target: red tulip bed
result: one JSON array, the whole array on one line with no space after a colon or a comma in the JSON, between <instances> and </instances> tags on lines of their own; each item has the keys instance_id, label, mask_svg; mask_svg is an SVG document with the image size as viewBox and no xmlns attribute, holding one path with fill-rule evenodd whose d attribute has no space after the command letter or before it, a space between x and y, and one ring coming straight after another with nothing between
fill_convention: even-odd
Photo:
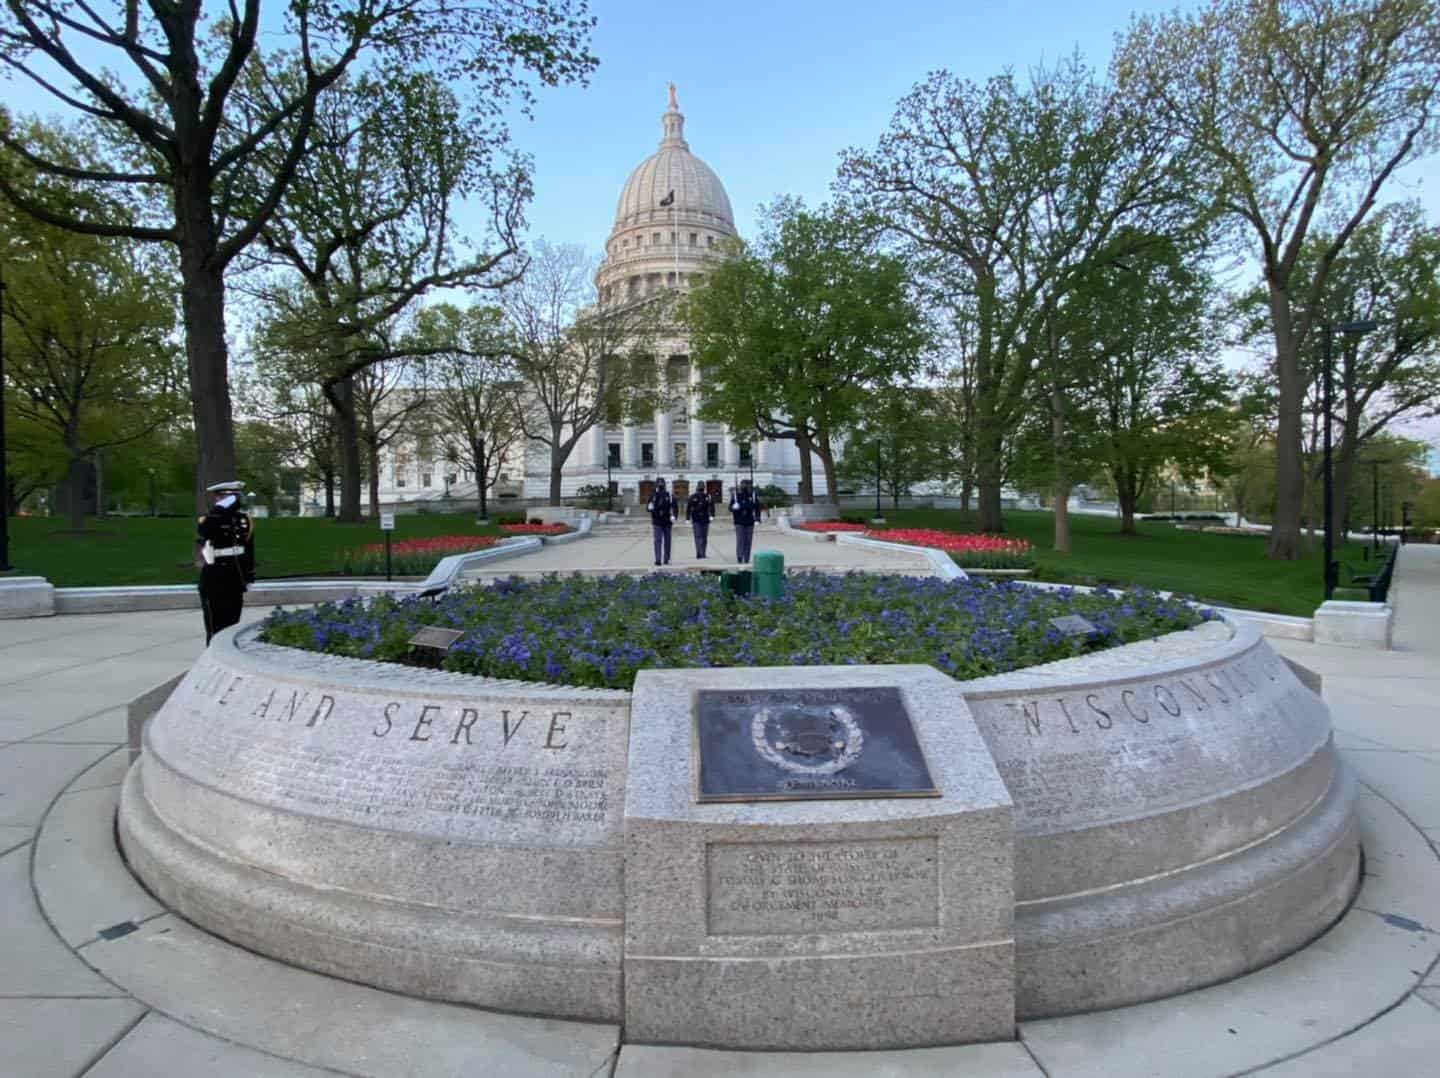
<instances>
[{"instance_id":1,"label":"red tulip bed","mask_svg":"<svg viewBox=\"0 0 1440 1078\"><path fill-rule=\"evenodd\" d=\"M963 568L976 569L1032 569L1034 565L1032 545L1028 541L980 534L953 533L935 529L915 528L878 529L851 522L827 521L799 525L803 530L825 533L863 533L867 538L916 546L936 548L949 553L955 562Z\"/></svg>"},{"instance_id":2,"label":"red tulip bed","mask_svg":"<svg viewBox=\"0 0 1440 1078\"><path fill-rule=\"evenodd\" d=\"M487 549L499 542L501 537L490 535L453 535L403 540L391 544L391 561L393 574L405 576L428 574L445 556ZM342 555L341 572L350 575L382 575L386 569L385 543L381 542L345 550Z\"/></svg>"}]
</instances>

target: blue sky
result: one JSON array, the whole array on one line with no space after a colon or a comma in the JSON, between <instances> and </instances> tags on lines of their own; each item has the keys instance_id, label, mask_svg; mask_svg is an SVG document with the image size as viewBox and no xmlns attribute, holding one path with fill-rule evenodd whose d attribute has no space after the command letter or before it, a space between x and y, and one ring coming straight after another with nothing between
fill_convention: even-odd
<instances>
[{"instance_id":1,"label":"blue sky","mask_svg":"<svg viewBox=\"0 0 1440 1078\"><path fill-rule=\"evenodd\" d=\"M529 214L532 235L601 250L621 187L632 169L656 148L668 81L676 82L691 149L715 170L727 188L741 234L753 234L757 207L783 192L823 202L834 174L839 151L850 145L872 146L888 123L897 100L928 72L941 67L978 81L1009 69L1019 73L1079 51L1093 67L1107 66L1115 35L1126 28L1133 12L1168 12L1174 3L1091 2L998 4L901 0L886 4L738 0L692 5L600 1L593 8L600 21L592 41L600 66L588 87L542 91L533 122L516 121L515 142L536 159L536 196ZM1412 169L1389 197L1423 196L1433 218L1440 215L1440 167L1434 159Z\"/></svg>"}]
</instances>

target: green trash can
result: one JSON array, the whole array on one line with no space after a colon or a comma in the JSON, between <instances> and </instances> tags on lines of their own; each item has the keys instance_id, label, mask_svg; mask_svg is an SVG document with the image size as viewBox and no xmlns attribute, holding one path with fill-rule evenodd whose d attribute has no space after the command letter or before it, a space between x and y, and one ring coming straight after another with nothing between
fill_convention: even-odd
<instances>
[{"instance_id":1,"label":"green trash can","mask_svg":"<svg viewBox=\"0 0 1440 1078\"><path fill-rule=\"evenodd\" d=\"M748 570L727 570L720 573L722 593L733 595L747 595L751 593L752 587L752 573Z\"/></svg>"},{"instance_id":2,"label":"green trash can","mask_svg":"<svg viewBox=\"0 0 1440 1078\"><path fill-rule=\"evenodd\" d=\"M768 598L781 598L784 593L784 558L782 552L770 550L761 550L753 555L753 573L754 577L753 592L758 596Z\"/></svg>"}]
</instances>

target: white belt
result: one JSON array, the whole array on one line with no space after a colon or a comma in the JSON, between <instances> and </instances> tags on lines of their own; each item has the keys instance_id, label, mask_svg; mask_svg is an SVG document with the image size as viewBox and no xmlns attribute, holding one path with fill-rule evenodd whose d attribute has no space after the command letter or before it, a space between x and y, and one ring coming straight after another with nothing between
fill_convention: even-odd
<instances>
[{"instance_id":1,"label":"white belt","mask_svg":"<svg viewBox=\"0 0 1440 1078\"><path fill-rule=\"evenodd\" d=\"M215 557L231 556L240 556L244 554L245 549L242 545L237 547L223 548L212 550Z\"/></svg>"}]
</instances>

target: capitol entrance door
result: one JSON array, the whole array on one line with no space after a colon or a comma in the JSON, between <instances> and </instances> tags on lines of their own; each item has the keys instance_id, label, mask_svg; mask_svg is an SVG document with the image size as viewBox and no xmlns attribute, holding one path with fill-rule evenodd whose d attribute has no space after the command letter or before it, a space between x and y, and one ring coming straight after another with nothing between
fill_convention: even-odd
<instances>
[{"instance_id":1,"label":"capitol entrance door","mask_svg":"<svg viewBox=\"0 0 1440 1078\"><path fill-rule=\"evenodd\" d=\"M642 480L639 484L639 505L643 508L647 506L654 492L654 482L651 480Z\"/></svg>"},{"instance_id":2,"label":"capitol entrance door","mask_svg":"<svg viewBox=\"0 0 1440 1078\"><path fill-rule=\"evenodd\" d=\"M723 492L723 481L716 479L711 479L706 482L706 489L713 503L718 507L721 505Z\"/></svg>"}]
</instances>

